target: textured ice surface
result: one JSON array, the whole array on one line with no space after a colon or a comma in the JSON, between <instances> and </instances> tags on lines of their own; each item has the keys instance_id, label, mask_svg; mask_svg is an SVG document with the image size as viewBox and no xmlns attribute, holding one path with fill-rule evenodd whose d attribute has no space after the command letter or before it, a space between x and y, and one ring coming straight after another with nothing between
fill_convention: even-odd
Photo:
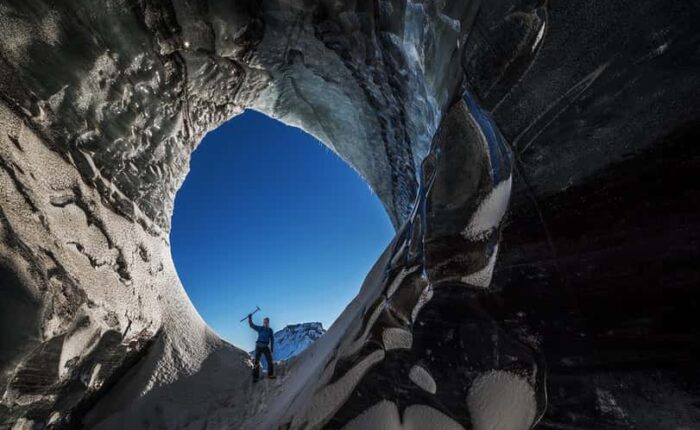
<instances>
[{"instance_id":1,"label":"textured ice surface","mask_svg":"<svg viewBox=\"0 0 700 430\"><path fill-rule=\"evenodd\" d=\"M419 365L414 365L409 372L409 378L417 385L429 393L435 394L437 387L434 379L426 369Z\"/></svg>"},{"instance_id":2,"label":"textured ice surface","mask_svg":"<svg viewBox=\"0 0 700 430\"><path fill-rule=\"evenodd\" d=\"M384 330L382 334L382 338L385 349L389 350L398 348L405 349L410 349L413 341L412 334L407 330L399 328L395 328L391 327Z\"/></svg>"},{"instance_id":3,"label":"textured ice surface","mask_svg":"<svg viewBox=\"0 0 700 430\"><path fill-rule=\"evenodd\" d=\"M486 235L492 232L500 223L507 210L511 189L512 182L510 176L508 179L498 184L480 203L476 211L472 216L468 226L462 233L469 238L475 239Z\"/></svg>"},{"instance_id":4,"label":"textured ice surface","mask_svg":"<svg viewBox=\"0 0 700 430\"><path fill-rule=\"evenodd\" d=\"M407 407L404 411L403 416L400 415L395 404L389 401L381 401L374 406L368 409L346 426L344 430L360 430L370 428L378 428L390 430L415 430L428 429L451 430L465 430L462 426L449 417L443 414L438 410L426 405L414 405Z\"/></svg>"},{"instance_id":5,"label":"textured ice surface","mask_svg":"<svg viewBox=\"0 0 700 430\"><path fill-rule=\"evenodd\" d=\"M472 383L467 400L474 430L515 430L526 428L533 422L536 412L536 403L535 394L531 386L524 378L506 371L493 371L480 376Z\"/></svg>"},{"instance_id":6,"label":"textured ice surface","mask_svg":"<svg viewBox=\"0 0 700 430\"><path fill-rule=\"evenodd\" d=\"M414 323L418 316L421 309L432 297L434 293L432 287L428 285L421 293L411 313L411 319Z\"/></svg>"},{"instance_id":7,"label":"textured ice surface","mask_svg":"<svg viewBox=\"0 0 700 430\"><path fill-rule=\"evenodd\" d=\"M305 422L313 429L325 423L340 406L345 403L353 391L355 387L371 366L385 358L385 352L380 349L369 354L360 361L349 371L336 381L327 385L318 391L312 398L306 415L299 414L293 423L295 427L299 426Z\"/></svg>"},{"instance_id":8,"label":"textured ice surface","mask_svg":"<svg viewBox=\"0 0 700 430\"><path fill-rule=\"evenodd\" d=\"M553 428L697 428L697 325L699 236L697 175L700 62L697 57L699 9L688 2L644 2L418 1L337 2L251 1L8 0L0 4L0 303L0 427L173 428L355 428L527 428L544 414L547 397L552 405L541 425ZM358 171L381 199L398 233L369 275L360 293L330 330L281 370L279 381L251 386L248 354L227 345L208 329L187 298L172 263L167 236L174 195L187 173L190 155L206 132L249 107L311 132ZM434 395L427 386L418 365L436 382Z\"/></svg>"}]
</instances>

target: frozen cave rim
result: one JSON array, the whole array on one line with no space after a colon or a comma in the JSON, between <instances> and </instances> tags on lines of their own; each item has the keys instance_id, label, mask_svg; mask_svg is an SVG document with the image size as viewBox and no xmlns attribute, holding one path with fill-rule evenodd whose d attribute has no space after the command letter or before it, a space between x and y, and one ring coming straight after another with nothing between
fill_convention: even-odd
<instances>
[{"instance_id":1,"label":"frozen cave rim","mask_svg":"<svg viewBox=\"0 0 700 430\"><path fill-rule=\"evenodd\" d=\"M509 160L506 149L500 137L490 142L485 138L485 134L475 115L469 113L468 104L476 108L475 102L469 95L465 95L464 99L460 98L450 109L450 115L446 116L448 127L441 131L439 140L446 147L441 150L452 154L458 162L458 167L471 156L475 156L479 163L489 167L472 170L482 170L485 177L489 179L485 185L493 184L493 189L485 194L476 192L483 187L474 188L474 196L484 200L475 205L470 202L476 212L469 223L465 224L468 219L463 221L459 231L463 231L462 236L464 240L481 240L488 238L487 247L491 251L482 251L488 258L482 264L486 264L486 275L478 273L473 280L462 280L461 282L471 283L477 288L487 288L490 278L497 249L494 245L498 240L498 234L494 234L505 211L510 187ZM301 406L300 411L311 408L307 415L294 415L287 418L271 414L253 418L258 420L262 419L267 425L274 425L270 420L288 419L290 424L295 427L336 426L340 423L328 423L333 417L333 413L339 409L348 398L352 390L356 386L367 371L376 363L383 360L389 351L411 349L413 336L409 330L399 327L383 329L380 336L386 353L381 350L373 352L353 365L363 353L364 345L368 336L373 336L372 332L379 316L387 312L387 301L383 299L376 301L377 285L370 285L375 291L367 288L363 288L365 296L365 307L373 302L374 309L370 314L366 314L364 326L364 333L359 333L351 339L351 343L342 347L345 355L343 366L351 366L344 375L339 374L337 381L335 375L323 371L325 381L336 381L326 387L318 387L310 392L315 393L307 400L312 406ZM423 228L430 223L428 215L427 208L432 187L441 188L443 193L447 190L447 197L441 196L432 204L444 202L445 197L448 201L455 195L450 193L445 186L435 186L436 181L440 183L438 172L450 167L453 162L441 161L449 157L440 158L436 154L440 151L435 151L428 156L428 160L423 167L423 174L428 176L424 177L422 182L425 186L420 193L408 224L404 227L395 240L395 244L388 249L384 261L380 260L375 270L379 269L380 273L374 275L381 278L374 281L389 299L397 295L399 303L407 299L400 296L400 289L406 287L405 283L411 284L414 305L409 309L411 318L415 321L421 309L434 295L431 283L426 281L425 272L418 277L416 272L424 272L430 269L426 267L417 271L418 266L426 264L422 254L426 251L421 249L424 245L424 241L429 238ZM423 405L422 413L414 417L414 411L404 416L403 420L414 424L405 424L421 427L437 418L457 428L461 428L459 424L447 415L433 408ZM105 425L109 428L113 415L107 414L107 424L103 424L100 420L95 421L95 414L105 413L99 406L88 403L88 406L82 404L72 412L80 413L81 409L93 406L87 413L86 418L88 423ZM449 136L449 130L456 127L458 137L465 137L464 133L471 133L468 145L464 148L451 148L447 142L453 142L454 137ZM335 360L334 354L340 343L338 339L332 338L326 342L322 340L318 342L319 347L311 350L317 352L325 347L327 356L329 344L334 351L331 355L331 360ZM157 345L164 337L154 336L156 349L147 345L154 341L149 339L142 350L147 350L149 355L155 350L165 347ZM309 370L305 370L304 357L312 354L301 355L298 363L299 375L309 377ZM190 313L197 316L198 322L204 325L182 290L184 303L179 303L178 306L185 306L190 309ZM103 386L108 388L113 384L118 385L113 389L118 391L115 398L119 399L122 381L115 381L102 382ZM535 406L531 406L524 419L528 421L527 426L534 424ZM353 330L350 326L354 321L346 321L339 324L346 326L342 329L336 329L336 334ZM432 380L429 384L436 385L429 372L420 366L422 379ZM181 348L187 352L191 346L187 344L191 339L185 338L180 345L173 346L176 350ZM149 253L141 244L139 250L139 254L144 261L150 260ZM423 383L415 382L417 377L409 375L418 388L434 393L436 388L426 389ZM352 426L356 419L362 420L366 418L345 417L343 425ZM86 335L81 333L83 323L77 325L77 342ZM296 385L297 391L296 396L290 401L293 403L304 397L298 395L301 388L298 381ZM465 179L460 179L468 185L474 186L472 175L467 174ZM311 366L314 374L320 371L318 358ZM536 370L531 377L535 378L529 383L519 379L520 383L529 386L538 378ZM534 388L529 388L530 392L524 395L530 396L532 405L536 405L534 398ZM497 145L495 152L497 156L493 159L493 153L489 153L489 143ZM446 281L455 282L454 273L448 273L445 277ZM122 366L128 368L134 364L132 359ZM54 413L49 418L60 423L61 417L56 418ZM148 389L158 393L157 384ZM147 360L151 358L158 360L163 357L145 357L141 360ZM452 181L459 177L451 176L448 185L452 185ZM124 377L129 380L128 375L118 372L119 377ZM482 416L480 419L489 425L489 421ZM501 190L507 183L507 190L505 194ZM515 425L522 425L524 422L516 420ZM504 390L507 386L502 386L494 390ZM485 127L493 127L492 123L486 123ZM542 412L542 405L539 405L539 416ZM518 372L528 372L525 367ZM167 327L162 333L167 336ZM116 395L108 391L110 397ZM474 416L479 416L477 412L473 411ZM361 301L359 296L354 302ZM214 339L209 341L215 343L218 341ZM412 366L411 371L415 370L416 366ZM165 241L165 249L169 250ZM307 375L303 375L302 371L306 371ZM480 117L485 113L479 112ZM175 324L180 325L182 320ZM442 169L437 167L442 164ZM439 212L433 215L439 216ZM439 225L445 225L440 221ZM395 306L392 312L396 312ZM131 387L126 391L132 391ZM443 184L446 179L442 178ZM65 350L66 341L63 346ZM157 363L156 367L162 364ZM485 211L487 215L481 213Z\"/></svg>"},{"instance_id":2,"label":"frozen cave rim","mask_svg":"<svg viewBox=\"0 0 700 430\"><path fill-rule=\"evenodd\" d=\"M431 140L437 140L420 169L423 177L418 181L422 185L418 192L409 217L385 252L385 262L380 259L373 271L379 271L380 285L384 295L390 298L406 285L406 279L422 271L418 284L424 288L415 296L410 312L412 322L417 322L418 313L434 295L433 285L458 282L483 291L489 288L498 251L499 226L506 213L511 184L511 161L508 147L492 118L478 106L474 97L466 90L447 111L443 129L438 129ZM337 336L317 340L318 346L314 345L294 360L290 372L299 371L314 379L319 372L332 382L326 387L316 385L310 400L312 406L302 405L301 409L312 409L307 415L295 416L268 414L256 415L255 425L277 426L280 419L288 420L284 425L301 428L339 427L334 415L349 398L349 393L375 364L383 360L390 350L412 349L413 334L410 328L389 327L381 330L382 349L373 352L340 374L336 371L330 376L327 368L321 371L320 362L314 355L335 355L340 348L347 360L356 361L381 313L387 305L385 300L377 302L375 297L373 303L365 298L365 309L368 305L374 308L373 312L365 311L363 333L356 333L349 344L341 346L342 342ZM427 263L420 250L414 249L412 257L408 248L424 247L426 222L429 196L435 183L440 164L443 170L451 169L481 171L488 179L485 184L473 183L473 175L446 175L442 188L449 189L455 180L467 183L473 187L468 195L469 205L461 204L460 209L470 208L473 214L460 223L461 227L451 233L458 233L468 242L487 242L483 252L487 259L476 263L477 268L460 278L451 273L444 277L438 269L435 283L429 280ZM543 376L538 369L537 357L525 352L532 368L528 370L527 365L515 370L488 370L478 378L470 378L474 383L468 391L466 406L475 429L499 428L512 429L534 426L544 413L545 398ZM439 422L441 426L457 430L465 428L444 412L424 404L416 403L395 419L393 410L368 420L392 428L425 428ZM435 381L426 369L414 364L407 375L418 389L435 395ZM361 427L377 407L391 407L392 403L384 398L356 416L343 418L342 428ZM438 149L438 145L454 145L454 136L447 136L459 121L457 134L462 138L467 128L468 151ZM360 300L363 295L377 295L364 286L349 305ZM353 331L346 322L340 321L343 331L336 329L336 336ZM454 155L459 162L439 160L441 152ZM503 415L498 412L515 406L517 412ZM505 404L501 398L504 392L513 396ZM295 406L300 396L299 387L291 403ZM425 267L421 270L415 263L417 258ZM285 378L278 390L284 393ZM476 163L471 168L463 164L470 161ZM445 195L434 202L444 204ZM483 390L491 390L492 394L483 395ZM404 268L397 262L406 259ZM447 201L457 194L448 193ZM298 379L292 379L291 384L299 384ZM306 366L307 356L311 364ZM307 367L315 369L311 374ZM330 149L334 146L324 143Z\"/></svg>"},{"instance_id":3,"label":"frozen cave rim","mask_svg":"<svg viewBox=\"0 0 700 430\"><path fill-rule=\"evenodd\" d=\"M249 109L244 109L241 113L224 122L218 127L209 131L196 146L193 154L199 149L201 144L208 139L213 140L208 133L216 133L220 127L227 127L231 137L235 137L241 133L237 133L237 128L242 125L235 120L240 116L252 113L261 116L265 118L261 127L271 126L278 127L283 127L287 129L293 128L288 125L268 116L263 113ZM316 319L319 315L307 315L313 319L301 320L304 322L291 323L279 328L278 331L286 331L290 329L300 328L303 326L311 325L314 331L323 333L319 336L313 335L314 340L320 338L326 331L320 319ZM318 163L314 163L311 167L323 167L327 163L333 163L334 167L339 159L344 164L343 168L350 168L354 185L355 181L361 181L363 186L369 186L365 180L360 176L354 168L345 161L340 159L336 153L332 153L333 160L325 158ZM304 138L294 137L294 140L299 139L305 142L285 142L285 145L291 145L295 147L301 145L323 146L322 151L326 154L329 149L328 145L322 144L314 137L297 127L294 127L294 132L303 133ZM195 228L203 222L208 222L211 220L216 220L216 218L210 218L204 217L201 219L195 217L191 220L181 221L180 231L184 228ZM191 175L201 175L203 170L208 166L201 165L196 169L192 165L182 183L184 185ZM231 146L240 144L249 145L256 145L258 142L251 139L249 141L231 142ZM175 202L177 206L182 207L186 205L182 200L178 190L176 194L176 198ZM372 204L381 203L377 196L370 187L369 190L372 200ZM280 184L279 190L286 194L292 189L286 184ZM381 215L381 221L391 221L384 205L384 211ZM227 190L217 197L216 200L226 199L231 200ZM228 144L230 142L212 142L206 143L210 147ZM266 176L275 171L264 165L262 169ZM244 344L234 344L238 349L249 350L250 348ZM280 291L282 295L292 294L295 292L294 289ZM327 203L322 200L312 203L321 207ZM171 230L169 240L171 244L171 251L173 251L172 246L174 232ZM256 318L262 319L266 312L256 314ZM312 241L316 239L311 236L304 236L307 240ZM255 224L255 219L250 223L254 228L259 229ZM284 134L285 138L291 136L287 130ZM337 227L333 227L329 231L334 234ZM174 204L173 214L171 218L175 216L176 209ZM260 118L248 117L256 121L260 121ZM186 291L189 291L185 283L182 282ZM170 222L169 224L174 227L176 223ZM236 260L230 260L235 266ZM235 239L235 235L231 235L231 239ZM367 274L363 271L361 274L363 276ZM173 261L177 260L173 254ZM174 267L178 269L177 262ZM298 227L292 226L292 230ZM182 272L178 270L178 276ZM333 319L328 326L332 325ZM226 181L232 178L225 178ZM281 183L277 179L276 183ZM222 140L220 137L216 140ZM309 189L314 192L313 188ZM227 139L231 139L227 135ZM202 245L206 244L202 241ZM217 332L217 336L221 336ZM393 232L396 233L394 228ZM372 222L376 222L374 219ZM253 354L252 350L250 353Z\"/></svg>"}]
</instances>

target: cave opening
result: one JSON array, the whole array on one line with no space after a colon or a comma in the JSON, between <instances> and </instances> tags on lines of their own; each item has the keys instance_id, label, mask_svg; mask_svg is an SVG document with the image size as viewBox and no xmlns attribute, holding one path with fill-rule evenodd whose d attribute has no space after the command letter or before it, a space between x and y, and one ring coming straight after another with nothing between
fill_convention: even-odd
<instances>
[{"instance_id":1,"label":"cave opening","mask_svg":"<svg viewBox=\"0 0 700 430\"><path fill-rule=\"evenodd\" d=\"M356 295L368 271L394 235L392 224L381 202L366 183L347 163L309 134L255 111L247 110L207 134L193 154L190 163L190 171L176 196L171 235L172 254L178 274L190 298L200 314L210 327L226 340L245 350L253 349L256 334L239 320L258 305L262 309L254 318L258 325L266 315L270 317L273 330L278 331L289 325L319 321L326 330ZM289 351L281 351L275 358L285 358Z\"/></svg>"}]
</instances>

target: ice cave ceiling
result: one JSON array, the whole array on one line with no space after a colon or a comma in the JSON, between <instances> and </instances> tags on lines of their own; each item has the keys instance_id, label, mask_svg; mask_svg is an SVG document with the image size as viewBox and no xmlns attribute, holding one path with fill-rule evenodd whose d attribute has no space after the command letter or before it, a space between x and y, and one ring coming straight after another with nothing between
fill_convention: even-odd
<instances>
[{"instance_id":1,"label":"ice cave ceiling","mask_svg":"<svg viewBox=\"0 0 700 430\"><path fill-rule=\"evenodd\" d=\"M543 1L109 0L5 0L0 5L0 423L2 428L341 428L518 430L523 429L659 429L700 428L700 192L696 175L700 167L700 5L684 1ZM245 353L223 342L206 327L182 289L170 256L168 233L174 195L188 171L189 156L206 132L249 107L312 133L356 169L382 200L398 232L366 279L360 293L326 335L293 362L278 382L252 388Z\"/></svg>"}]
</instances>

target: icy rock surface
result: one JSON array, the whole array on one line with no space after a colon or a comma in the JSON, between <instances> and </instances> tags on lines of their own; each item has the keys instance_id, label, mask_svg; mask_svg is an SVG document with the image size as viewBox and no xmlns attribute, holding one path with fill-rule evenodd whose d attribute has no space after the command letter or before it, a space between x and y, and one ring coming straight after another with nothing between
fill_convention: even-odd
<instances>
[{"instance_id":1,"label":"icy rock surface","mask_svg":"<svg viewBox=\"0 0 700 430\"><path fill-rule=\"evenodd\" d=\"M322 336L326 331L320 322L311 322L289 325L282 329L274 333L274 342L273 361L279 361L288 360L298 355ZM251 350L250 355L255 354Z\"/></svg>"},{"instance_id":2,"label":"icy rock surface","mask_svg":"<svg viewBox=\"0 0 700 430\"><path fill-rule=\"evenodd\" d=\"M220 428L243 429L383 428L510 429L544 428L646 429L699 427L698 339L700 195L697 185L700 129L700 10L693 2L639 1L548 2L535 0L334 2L330 1L116 0L7 0L0 8L0 428ZM365 280L360 293L326 334L293 359L278 381L251 386L248 354L222 342L199 317L182 288L171 259L168 235L174 196L187 173L190 155L206 132L249 107L309 131L357 170L381 199L398 233Z\"/></svg>"}]
</instances>

